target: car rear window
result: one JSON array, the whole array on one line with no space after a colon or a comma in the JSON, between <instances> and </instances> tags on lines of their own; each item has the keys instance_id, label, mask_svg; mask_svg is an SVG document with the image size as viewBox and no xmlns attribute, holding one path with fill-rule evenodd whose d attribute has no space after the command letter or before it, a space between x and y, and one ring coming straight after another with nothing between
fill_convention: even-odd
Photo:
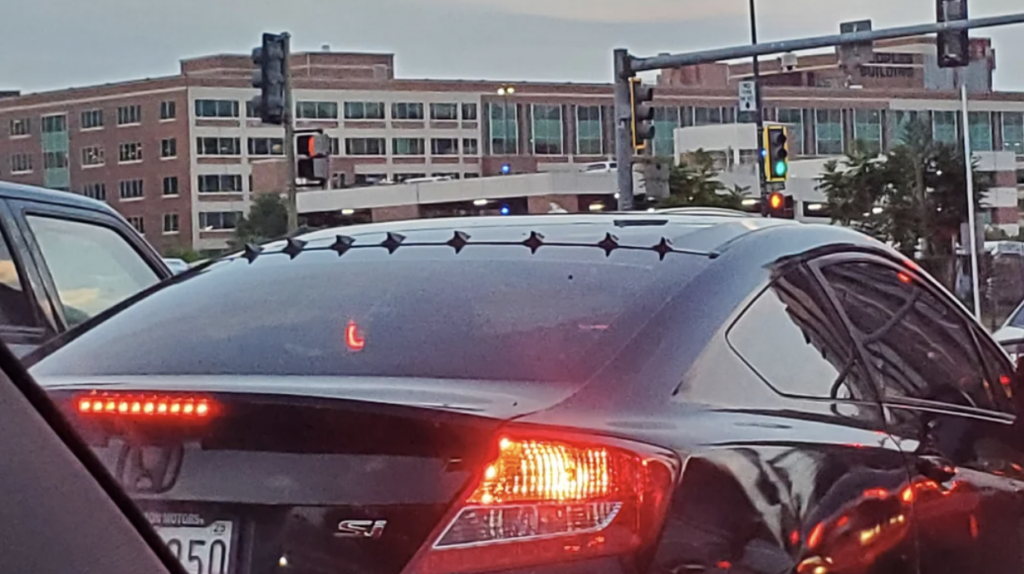
<instances>
[{"instance_id":1,"label":"car rear window","mask_svg":"<svg viewBox=\"0 0 1024 574\"><path fill-rule=\"evenodd\" d=\"M608 255L592 247L546 247L533 254L522 245L473 246L456 255L450 247L408 247L390 254L384 249L351 250L342 257L331 251L305 252L294 259L282 254L264 254L251 264L244 259L224 261L178 283L159 287L151 295L104 321L39 362L32 371L36 376L243 375L357 376L570 382L588 379L627 344L675 291L683 287L708 261L699 255L673 254L661 261L656 252L619 250Z\"/></svg>"}]
</instances>

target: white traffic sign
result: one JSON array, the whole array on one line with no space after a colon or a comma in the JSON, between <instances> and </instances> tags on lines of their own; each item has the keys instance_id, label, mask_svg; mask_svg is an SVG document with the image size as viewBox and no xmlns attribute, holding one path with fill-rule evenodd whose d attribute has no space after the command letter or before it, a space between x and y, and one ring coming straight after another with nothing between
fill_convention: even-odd
<instances>
[{"instance_id":1,"label":"white traffic sign","mask_svg":"<svg viewBox=\"0 0 1024 574\"><path fill-rule=\"evenodd\" d=\"M739 84L739 105L738 107L740 112L755 112L757 108L756 99L756 91L755 82L751 81L741 81Z\"/></svg>"}]
</instances>

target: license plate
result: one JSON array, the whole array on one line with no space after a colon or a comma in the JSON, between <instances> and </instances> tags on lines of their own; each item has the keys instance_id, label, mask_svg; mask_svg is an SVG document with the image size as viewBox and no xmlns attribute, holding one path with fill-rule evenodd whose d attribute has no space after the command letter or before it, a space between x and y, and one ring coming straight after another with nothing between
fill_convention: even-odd
<instances>
[{"instance_id":1,"label":"license plate","mask_svg":"<svg viewBox=\"0 0 1024 574\"><path fill-rule=\"evenodd\" d=\"M217 521L204 526L157 526L156 530L164 540L171 551L190 574L229 574L233 525L231 521Z\"/></svg>"}]
</instances>

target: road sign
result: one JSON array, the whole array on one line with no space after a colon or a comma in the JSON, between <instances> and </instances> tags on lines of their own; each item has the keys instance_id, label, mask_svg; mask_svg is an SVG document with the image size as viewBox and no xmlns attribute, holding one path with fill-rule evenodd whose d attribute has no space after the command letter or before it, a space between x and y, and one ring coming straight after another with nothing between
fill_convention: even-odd
<instances>
[{"instance_id":1,"label":"road sign","mask_svg":"<svg viewBox=\"0 0 1024 574\"><path fill-rule=\"evenodd\" d=\"M739 112L754 112L757 110L756 97L756 84L752 81L741 81L739 84Z\"/></svg>"}]
</instances>

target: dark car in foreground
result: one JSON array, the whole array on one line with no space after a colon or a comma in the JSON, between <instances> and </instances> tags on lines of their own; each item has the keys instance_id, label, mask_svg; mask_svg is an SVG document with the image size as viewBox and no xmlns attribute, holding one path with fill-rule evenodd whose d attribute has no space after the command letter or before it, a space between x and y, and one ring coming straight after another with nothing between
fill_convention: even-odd
<instances>
[{"instance_id":1,"label":"dark car in foreground","mask_svg":"<svg viewBox=\"0 0 1024 574\"><path fill-rule=\"evenodd\" d=\"M75 194L4 182L0 182L0 338L18 355L26 354L38 345L170 276L170 271L157 253L125 219L104 203Z\"/></svg>"},{"instance_id":2,"label":"dark car in foreground","mask_svg":"<svg viewBox=\"0 0 1024 574\"><path fill-rule=\"evenodd\" d=\"M1015 372L1007 357L950 296L912 263L875 241L847 229L749 217L649 213L427 220L338 228L253 248L158 286L91 327L48 344L31 370L152 521L188 569L195 574L341 573L434 574L505 572L604 574L725 572L872 573L1018 572L1023 562L1024 482Z\"/></svg>"}]
</instances>

